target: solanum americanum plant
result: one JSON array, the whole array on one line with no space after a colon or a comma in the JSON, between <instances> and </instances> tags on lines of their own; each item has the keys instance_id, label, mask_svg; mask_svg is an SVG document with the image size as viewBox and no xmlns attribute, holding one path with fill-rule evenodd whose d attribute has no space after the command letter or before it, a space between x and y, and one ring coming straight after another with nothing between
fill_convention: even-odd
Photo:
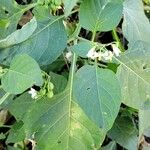
<instances>
[{"instance_id":1,"label":"solanum americanum plant","mask_svg":"<svg viewBox=\"0 0 150 150\"><path fill-rule=\"evenodd\" d=\"M0 0L0 150L121 150L146 150L150 149L150 78L150 1L148 0L45 0Z\"/></svg>"}]
</instances>

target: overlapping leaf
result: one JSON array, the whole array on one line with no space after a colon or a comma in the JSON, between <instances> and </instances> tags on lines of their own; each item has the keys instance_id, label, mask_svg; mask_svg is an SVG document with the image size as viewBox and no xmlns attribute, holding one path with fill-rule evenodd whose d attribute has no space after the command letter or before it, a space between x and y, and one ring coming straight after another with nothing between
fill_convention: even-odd
<instances>
[{"instance_id":1,"label":"overlapping leaf","mask_svg":"<svg viewBox=\"0 0 150 150\"><path fill-rule=\"evenodd\" d=\"M139 111L139 135L140 139L141 139L143 135L147 137L150 137L150 123L149 119L150 109L150 105L149 101L146 101L143 106Z\"/></svg>"},{"instance_id":2,"label":"overlapping leaf","mask_svg":"<svg viewBox=\"0 0 150 150\"><path fill-rule=\"evenodd\" d=\"M101 148L101 150L117 150L117 147L116 142L113 141L111 142L107 145Z\"/></svg>"},{"instance_id":3,"label":"overlapping leaf","mask_svg":"<svg viewBox=\"0 0 150 150\"><path fill-rule=\"evenodd\" d=\"M37 27L37 23L35 18L33 18L30 22L23 26L22 29L18 30L16 30L16 31L12 33L4 39L0 40L0 49L6 48L12 46L16 44L18 44L28 39L33 33Z\"/></svg>"},{"instance_id":4,"label":"overlapping leaf","mask_svg":"<svg viewBox=\"0 0 150 150\"><path fill-rule=\"evenodd\" d=\"M23 92L28 88L33 86L34 85L41 86L43 82L41 71L36 61L27 55L25 54L17 56L12 60L9 70L2 76L2 78L1 83L2 81L2 87L5 91L10 93L13 94L19 94Z\"/></svg>"},{"instance_id":5,"label":"overlapping leaf","mask_svg":"<svg viewBox=\"0 0 150 150\"><path fill-rule=\"evenodd\" d=\"M66 89L67 84L67 80L64 76L56 74L52 72L49 73L51 81L54 85L54 94L57 94L63 91L64 91L65 87Z\"/></svg>"},{"instance_id":6,"label":"overlapping leaf","mask_svg":"<svg viewBox=\"0 0 150 150\"><path fill-rule=\"evenodd\" d=\"M125 148L129 150L137 150L138 140L138 132L132 120L130 120L132 119L126 116L126 117L121 116L123 117L118 117L115 122L113 127L108 133L108 137L109 137Z\"/></svg>"},{"instance_id":7,"label":"overlapping leaf","mask_svg":"<svg viewBox=\"0 0 150 150\"><path fill-rule=\"evenodd\" d=\"M150 100L150 51L149 44L147 43L142 43L136 43L126 52L118 59L119 63L121 64L118 69L117 74L121 84L122 94L122 98L124 103L129 106L137 109L141 108L145 102L145 101Z\"/></svg>"},{"instance_id":8,"label":"overlapping leaf","mask_svg":"<svg viewBox=\"0 0 150 150\"><path fill-rule=\"evenodd\" d=\"M72 1L68 0L63 0L65 9L65 15L68 16L73 8L79 0L70 0Z\"/></svg>"},{"instance_id":9,"label":"overlapping leaf","mask_svg":"<svg viewBox=\"0 0 150 150\"><path fill-rule=\"evenodd\" d=\"M125 0L124 3L123 11L124 17L123 28L123 32L128 41L132 44L133 43L140 40L141 41L149 42L150 36L150 24L148 19L144 13L144 9L143 4L141 0L137 0L136 2L133 0Z\"/></svg>"},{"instance_id":10,"label":"overlapping leaf","mask_svg":"<svg viewBox=\"0 0 150 150\"><path fill-rule=\"evenodd\" d=\"M88 41L83 41L85 42L81 42L71 47L70 49L74 52L81 57L86 58L89 50L93 47L94 47L93 43L92 43Z\"/></svg>"},{"instance_id":11,"label":"overlapping leaf","mask_svg":"<svg viewBox=\"0 0 150 150\"><path fill-rule=\"evenodd\" d=\"M4 64L8 64L13 57L17 54L25 53L31 56L41 65L46 65L52 63L62 52L66 46L67 40L67 38L65 30L62 21L61 22L60 18L54 17L54 18L48 14L48 10L46 11L47 15L41 17L40 18L41 14L38 14L38 10L47 9L44 7L37 7L36 10L35 16L38 20L37 21L37 28L33 34L25 41L21 43L8 48L2 49L0 49L0 62ZM22 36L23 36L23 34L19 35Z\"/></svg>"},{"instance_id":12,"label":"overlapping leaf","mask_svg":"<svg viewBox=\"0 0 150 150\"><path fill-rule=\"evenodd\" d=\"M14 0L1 0L0 3L0 39L3 39L4 38L16 30L17 26L18 23L20 19L24 12L28 10L34 6L34 4L23 6L18 5L16 1Z\"/></svg>"},{"instance_id":13,"label":"overlapping leaf","mask_svg":"<svg viewBox=\"0 0 150 150\"><path fill-rule=\"evenodd\" d=\"M122 11L123 9L122 2L123 4L122 0L102 0L104 1L96 0L84 0L82 4L81 4L79 17L80 23L82 27L91 31L107 31L111 30L117 26L122 16Z\"/></svg>"},{"instance_id":14,"label":"overlapping leaf","mask_svg":"<svg viewBox=\"0 0 150 150\"><path fill-rule=\"evenodd\" d=\"M26 107L25 106L25 102L27 98L32 102L31 98L25 94L18 98L10 108L10 112L17 117L22 118L22 111L17 110L17 114L15 110L22 102L22 107L26 108L27 111L23 118L24 126L23 128L26 134L26 139L32 139L34 136L34 140L38 143L36 149L41 150L39 149L50 150L54 149L60 150L64 149L69 150L71 149L76 150L80 149L84 150L91 149L98 149L102 143L105 135L104 131L98 127L91 121L88 118L80 108L74 100L72 94L73 78L74 66L71 73L69 83L66 89L61 93L55 96L51 99L43 98L33 102L33 104L29 107L28 102Z\"/></svg>"},{"instance_id":15,"label":"overlapping leaf","mask_svg":"<svg viewBox=\"0 0 150 150\"><path fill-rule=\"evenodd\" d=\"M115 75L112 71L98 68L99 67L89 66L87 65L78 70L77 74L75 75L74 84L74 95L76 99L77 102L89 117L92 121L93 121L100 127L106 129L104 130L109 130L112 126L115 119L118 113L120 107L121 99L120 87L117 79Z\"/></svg>"}]
</instances>

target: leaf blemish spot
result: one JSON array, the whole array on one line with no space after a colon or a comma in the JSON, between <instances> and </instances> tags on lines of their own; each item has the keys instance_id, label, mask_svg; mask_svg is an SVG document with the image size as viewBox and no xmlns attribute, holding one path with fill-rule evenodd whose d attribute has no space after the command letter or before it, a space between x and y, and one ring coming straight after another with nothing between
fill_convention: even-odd
<instances>
[{"instance_id":1,"label":"leaf blemish spot","mask_svg":"<svg viewBox=\"0 0 150 150\"><path fill-rule=\"evenodd\" d=\"M62 142L60 140L56 143L60 144Z\"/></svg>"}]
</instances>

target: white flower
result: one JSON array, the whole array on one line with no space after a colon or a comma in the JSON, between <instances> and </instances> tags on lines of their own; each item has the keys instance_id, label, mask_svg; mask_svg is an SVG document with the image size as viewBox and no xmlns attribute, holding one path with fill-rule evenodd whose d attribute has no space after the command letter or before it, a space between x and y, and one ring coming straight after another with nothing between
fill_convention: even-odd
<instances>
[{"instance_id":1,"label":"white flower","mask_svg":"<svg viewBox=\"0 0 150 150\"><path fill-rule=\"evenodd\" d=\"M100 56L105 60L108 61L108 60L112 60L113 54L111 51L105 51L103 54L102 52Z\"/></svg>"},{"instance_id":2,"label":"white flower","mask_svg":"<svg viewBox=\"0 0 150 150\"><path fill-rule=\"evenodd\" d=\"M37 99L38 98L37 95L37 91L34 89L32 87L28 93L32 95L30 96L34 99Z\"/></svg>"},{"instance_id":3,"label":"white flower","mask_svg":"<svg viewBox=\"0 0 150 150\"><path fill-rule=\"evenodd\" d=\"M94 59L99 57L99 53L95 51L95 48L97 47L94 47L90 49L87 55L87 57L93 59L94 61Z\"/></svg>"},{"instance_id":4,"label":"white flower","mask_svg":"<svg viewBox=\"0 0 150 150\"><path fill-rule=\"evenodd\" d=\"M70 51L66 53L65 58L70 62L71 62L72 54L72 52Z\"/></svg>"},{"instance_id":5,"label":"white flower","mask_svg":"<svg viewBox=\"0 0 150 150\"><path fill-rule=\"evenodd\" d=\"M118 57L119 56L121 52L119 48L114 44L112 44L113 51L116 57Z\"/></svg>"}]
</instances>

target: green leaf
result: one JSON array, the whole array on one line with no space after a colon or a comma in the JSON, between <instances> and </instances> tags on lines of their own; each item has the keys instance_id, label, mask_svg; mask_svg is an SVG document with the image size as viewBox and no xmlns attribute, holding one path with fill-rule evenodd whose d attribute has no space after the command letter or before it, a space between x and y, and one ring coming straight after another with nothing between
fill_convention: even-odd
<instances>
[{"instance_id":1,"label":"green leaf","mask_svg":"<svg viewBox=\"0 0 150 150\"><path fill-rule=\"evenodd\" d=\"M11 95L7 93L2 89L0 89L0 109L7 109L10 103L13 101L14 95ZM3 100L4 97L4 102ZM1 102L1 100L2 100L2 101Z\"/></svg>"},{"instance_id":2,"label":"green leaf","mask_svg":"<svg viewBox=\"0 0 150 150\"><path fill-rule=\"evenodd\" d=\"M108 137L112 139L125 148L129 150L137 150L138 140L138 132L132 120L128 117L125 117L121 116L123 117L118 117L115 122L112 129L108 132Z\"/></svg>"},{"instance_id":3,"label":"green leaf","mask_svg":"<svg viewBox=\"0 0 150 150\"><path fill-rule=\"evenodd\" d=\"M5 139L6 138L5 134L1 133L0 134L0 140Z\"/></svg>"},{"instance_id":4,"label":"green leaf","mask_svg":"<svg viewBox=\"0 0 150 150\"><path fill-rule=\"evenodd\" d=\"M18 23L21 17L24 13L25 12L35 6L37 4L33 4L22 6L18 5L16 1L14 0L0 0L0 39L2 39L9 35L16 30L17 26Z\"/></svg>"},{"instance_id":5,"label":"green leaf","mask_svg":"<svg viewBox=\"0 0 150 150\"><path fill-rule=\"evenodd\" d=\"M4 64L9 64L10 60L16 55L18 54L25 53L29 55L35 59L40 65L46 65L51 63L55 60L56 60L59 55L60 57L60 55L66 46L67 44L67 36L61 19L62 17L63 16L58 17L54 17L49 15L48 11L44 6L42 7L36 7L35 12L35 18L38 19L37 22L37 28L33 34L25 41L19 44L12 46L12 47L1 50L0 51L0 62ZM39 18L40 14L38 12L39 9L46 9L47 11L47 16L44 16Z\"/></svg>"},{"instance_id":6,"label":"green leaf","mask_svg":"<svg viewBox=\"0 0 150 150\"><path fill-rule=\"evenodd\" d=\"M10 104L8 108L10 113L13 115L18 122L23 119L23 118L25 114L29 108L30 106L34 105L35 101L32 99L30 94L26 93L22 94L19 98L17 98Z\"/></svg>"},{"instance_id":7,"label":"green leaf","mask_svg":"<svg viewBox=\"0 0 150 150\"><path fill-rule=\"evenodd\" d=\"M115 75L112 71L105 69L101 69L96 66L92 66L86 65L77 71L77 72L74 79L74 89L73 87L74 96L77 102L85 112L89 118L93 121L100 127L106 130L106 131L110 129L111 128L116 117L119 111L120 106L121 102L121 93L119 84L117 79Z\"/></svg>"},{"instance_id":8,"label":"green leaf","mask_svg":"<svg viewBox=\"0 0 150 150\"><path fill-rule=\"evenodd\" d=\"M118 58L115 59L120 63L120 65L117 71L117 75L121 85L122 93L122 97L123 103L127 105L136 109L140 109L143 105L145 101L150 100L150 75L149 77L150 71L150 47L149 49L150 45L147 43L139 43L139 42L132 45L132 46L128 51L123 54Z\"/></svg>"},{"instance_id":9,"label":"green leaf","mask_svg":"<svg viewBox=\"0 0 150 150\"><path fill-rule=\"evenodd\" d=\"M72 95L72 90L75 67L75 61L73 61L72 69L71 69L69 82L67 87L63 92L59 94L54 96L52 99L44 98L37 100L39 101L34 101L35 103L29 107L26 114L25 114L23 119L25 132L26 134L26 139L32 139L33 135L37 145L37 150L43 149L46 150L55 149L60 150L64 149L68 150L72 149L76 150L83 149L81 150L94 149L98 149L102 143L102 140L103 142L105 136L105 132L101 129L94 125L75 102ZM24 102L24 98L21 96L17 100L20 98L20 101Z\"/></svg>"},{"instance_id":10,"label":"green leaf","mask_svg":"<svg viewBox=\"0 0 150 150\"><path fill-rule=\"evenodd\" d=\"M130 43L132 43L140 40L141 41L149 42L150 36L150 24L148 19L145 15L142 1L141 0L137 0L136 2L133 0L125 0L124 3L123 12L124 16L123 27L123 33L124 35Z\"/></svg>"},{"instance_id":11,"label":"green leaf","mask_svg":"<svg viewBox=\"0 0 150 150\"><path fill-rule=\"evenodd\" d=\"M81 109L74 103L72 98L70 94L71 89L67 89L67 90L51 99L51 100L45 98L38 101L35 105L30 108L28 113L26 114L26 118L24 119L25 125L25 132L27 133L27 137L30 138L34 133L35 140L37 143L37 149L45 149L43 150L55 149L59 150L66 149L68 150L72 148L72 149L77 150L81 148L84 150L90 149L94 149L94 145L97 148L101 145L105 135L98 127L97 127L86 117Z\"/></svg>"},{"instance_id":12,"label":"green leaf","mask_svg":"<svg viewBox=\"0 0 150 150\"><path fill-rule=\"evenodd\" d=\"M77 44L72 46L70 49L78 55L84 58L88 58L87 57L86 55L87 55L89 50L93 47L95 46L90 42L88 41L83 41L85 42L81 42Z\"/></svg>"},{"instance_id":13,"label":"green leaf","mask_svg":"<svg viewBox=\"0 0 150 150\"><path fill-rule=\"evenodd\" d=\"M84 0L80 7L80 11L79 18L81 26L86 29L92 31L108 31L113 29L118 25L120 20L121 20L123 7L122 2L123 4L122 0L102 0L104 1L96 0Z\"/></svg>"},{"instance_id":14,"label":"green leaf","mask_svg":"<svg viewBox=\"0 0 150 150\"><path fill-rule=\"evenodd\" d=\"M54 94L57 94L63 91L64 91L65 87L66 89L67 84L67 80L64 76L56 74L52 72L49 73L51 81L54 85Z\"/></svg>"},{"instance_id":15,"label":"green leaf","mask_svg":"<svg viewBox=\"0 0 150 150\"><path fill-rule=\"evenodd\" d=\"M25 139L25 132L22 131L24 131L23 126L23 122L21 121L19 122L17 122L14 124L13 125L9 131L9 134L6 141L7 145L9 143L14 143L22 141Z\"/></svg>"},{"instance_id":16,"label":"green leaf","mask_svg":"<svg viewBox=\"0 0 150 150\"><path fill-rule=\"evenodd\" d=\"M5 91L10 93L13 94L17 94L21 93L27 89L28 88L33 86L34 85L41 86L43 82L41 71L36 61L29 56L25 54L21 55L19 55L15 57L12 61L9 69L2 77L2 87Z\"/></svg>"},{"instance_id":17,"label":"green leaf","mask_svg":"<svg viewBox=\"0 0 150 150\"><path fill-rule=\"evenodd\" d=\"M70 0L72 1L68 0L63 0L64 2L64 7L65 9L64 10L65 16L68 16L73 8L79 0Z\"/></svg>"},{"instance_id":18,"label":"green leaf","mask_svg":"<svg viewBox=\"0 0 150 150\"><path fill-rule=\"evenodd\" d=\"M144 134L146 137L150 137L150 123L149 119L150 109L150 102L148 101L146 101L143 106L139 111L139 136L141 139Z\"/></svg>"},{"instance_id":19,"label":"green leaf","mask_svg":"<svg viewBox=\"0 0 150 150\"><path fill-rule=\"evenodd\" d=\"M25 25L19 30L17 30L9 35L4 39L0 40L0 48L6 48L10 46L12 46L16 44L18 44L28 39L33 33L37 27L37 23L35 17L30 21L30 22Z\"/></svg>"}]
</instances>

